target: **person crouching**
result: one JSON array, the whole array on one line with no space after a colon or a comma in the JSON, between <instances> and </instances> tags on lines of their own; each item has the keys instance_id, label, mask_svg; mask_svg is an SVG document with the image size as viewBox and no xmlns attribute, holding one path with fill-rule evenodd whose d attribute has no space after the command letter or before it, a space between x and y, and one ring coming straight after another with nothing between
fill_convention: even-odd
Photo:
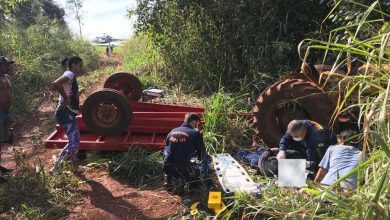
<instances>
[{"instance_id":1,"label":"person crouching","mask_svg":"<svg viewBox=\"0 0 390 220\"><path fill-rule=\"evenodd\" d=\"M202 134L198 130L201 120L199 116L193 113L187 113L185 116L184 123L179 127L172 130L168 135L166 139L166 146L164 150L164 161L163 170L165 174L165 187L169 188L172 187L172 179L175 178L181 180L183 180L191 186L196 186L196 178L194 178L191 163L191 159L196 155L200 161L206 161L209 157L206 152Z\"/></svg>"}]
</instances>

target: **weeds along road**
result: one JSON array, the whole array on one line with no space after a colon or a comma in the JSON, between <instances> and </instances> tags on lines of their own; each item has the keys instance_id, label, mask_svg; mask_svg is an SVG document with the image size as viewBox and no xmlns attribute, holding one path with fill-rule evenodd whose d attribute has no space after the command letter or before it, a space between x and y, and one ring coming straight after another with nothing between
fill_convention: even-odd
<instances>
[{"instance_id":1,"label":"weeds along road","mask_svg":"<svg viewBox=\"0 0 390 220\"><path fill-rule=\"evenodd\" d=\"M102 164L92 167L88 167L84 172L76 177L78 184L78 196L75 207L66 217L61 219L146 219L152 219L170 216L180 211L182 207L181 203L182 199L177 196L173 196L162 190L162 177L156 179L145 188L139 189L138 186L126 177L116 176L110 175L106 164ZM15 144L3 149L2 160L5 166L11 167L17 169L14 158L14 151L21 152L25 155L25 159L30 166L35 166L37 161L41 161L44 165L46 170L50 170L53 165L53 155L58 155L59 150L49 150L44 148L43 142L54 130L55 126L54 113L57 94L51 94L43 99L34 112L21 124L15 130ZM102 53L100 67L98 71L87 76L80 80L81 87L85 86L85 91L82 95L81 102L92 92L99 88L101 88L108 74L105 72L113 72L121 70L121 56L118 54L112 54L109 58ZM0 218L8 215L0 214Z\"/></svg>"}]
</instances>

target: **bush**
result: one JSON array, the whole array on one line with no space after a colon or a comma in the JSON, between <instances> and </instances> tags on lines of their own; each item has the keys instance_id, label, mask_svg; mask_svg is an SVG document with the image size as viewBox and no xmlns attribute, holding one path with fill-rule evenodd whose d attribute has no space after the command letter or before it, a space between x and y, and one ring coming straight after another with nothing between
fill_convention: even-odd
<instances>
[{"instance_id":1,"label":"bush","mask_svg":"<svg viewBox=\"0 0 390 220\"><path fill-rule=\"evenodd\" d=\"M168 85L168 81L164 76L167 71L168 71L161 58L157 52L151 47L147 37L141 34L140 34L129 39L125 42L121 48L121 53L123 57L123 66L124 70L131 72L137 75L140 79L145 89L153 87L156 88L167 89Z\"/></svg>"},{"instance_id":2,"label":"bush","mask_svg":"<svg viewBox=\"0 0 390 220\"><path fill-rule=\"evenodd\" d=\"M234 0L222 1L183 1L179 0L169 1L139 0L137 9L133 13L138 17L137 30L143 32L150 38L152 45L160 53L170 70L165 76L172 82L184 84L188 89L199 89L203 91L216 92L221 85L229 92L236 92L240 89L239 84L253 82L263 89L259 73L264 73L270 76L279 77L284 71L297 68L300 62L296 49L298 44L302 39L311 34L320 27L322 21L317 18L325 16L328 10L327 5L321 4L316 1L286 1L282 0L274 1L250 1L246 0L238 2ZM253 88L248 86L247 92Z\"/></svg>"}]
</instances>

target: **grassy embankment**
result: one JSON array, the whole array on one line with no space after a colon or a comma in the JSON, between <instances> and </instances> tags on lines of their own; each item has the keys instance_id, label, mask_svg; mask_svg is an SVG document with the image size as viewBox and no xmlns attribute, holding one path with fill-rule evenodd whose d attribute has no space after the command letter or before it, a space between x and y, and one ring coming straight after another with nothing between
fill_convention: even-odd
<instances>
[{"instance_id":1,"label":"grassy embankment","mask_svg":"<svg viewBox=\"0 0 390 220\"><path fill-rule=\"evenodd\" d=\"M27 28L21 28L10 21L1 27L0 35L3 39L0 49L1 53L15 60L18 73L11 78L13 89L14 98L12 110L17 128L21 127L26 120L26 116L34 113L40 103L50 100L54 106L54 100L57 95L53 96L50 90L50 83L64 71L59 62L67 56L78 55L83 59L88 72L87 76L79 79L80 89L87 89L99 81L105 74L114 72L113 68L106 68L104 73L97 69L100 63L99 52L89 43L79 39L73 39L66 28L54 22L43 20L38 23ZM56 219L67 215L76 204L80 196L78 192L78 181L74 178L64 174L57 177L51 176L47 171L50 167L44 167L46 163L38 159L27 165L27 155L18 151L14 151L17 168L7 183L0 187L0 218L9 219ZM43 138L42 134L36 134L34 146L39 148L43 147Z\"/></svg>"}]
</instances>

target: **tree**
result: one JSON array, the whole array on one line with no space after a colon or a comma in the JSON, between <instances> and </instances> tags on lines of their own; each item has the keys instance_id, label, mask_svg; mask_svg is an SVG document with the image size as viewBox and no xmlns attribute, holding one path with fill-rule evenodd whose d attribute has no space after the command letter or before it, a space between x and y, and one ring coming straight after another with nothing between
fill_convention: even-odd
<instances>
[{"instance_id":1,"label":"tree","mask_svg":"<svg viewBox=\"0 0 390 220\"><path fill-rule=\"evenodd\" d=\"M79 27L79 32L81 39L82 37L82 23L84 11L83 13L82 9L83 5L83 0L67 0L67 8L71 11L74 16L74 19L76 19L78 23Z\"/></svg>"},{"instance_id":2,"label":"tree","mask_svg":"<svg viewBox=\"0 0 390 220\"><path fill-rule=\"evenodd\" d=\"M0 3L0 21L4 20L6 16L7 15L14 11L18 3L24 2L26 0L1 0ZM1 23L0 23L1 26L3 24Z\"/></svg>"},{"instance_id":3,"label":"tree","mask_svg":"<svg viewBox=\"0 0 390 220\"><path fill-rule=\"evenodd\" d=\"M314 33L321 26L322 18L328 14L329 10L328 6L312 0L287 1L283 0L263 0L259 1L247 0L204 0L200 1L188 0L138 0L137 9L129 14L137 16L136 30L141 33L146 33L170 69L168 78L175 82L184 82L196 89L203 89L211 92L218 91L221 86L227 90L235 92L240 89L254 85L255 89L261 90L266 85L265 80L269 80L270 76L277 78L282 74L292 69L298 69L301 63L296 49L300 41Z\"/></svg>"},{"instance_id":4,"label":"tree","mask_svg":"<svg viewBox=\"0 0 390 220\"><path fill-rule=\"evenodd\" d=\"M46 17L52 20L56 19L60 25L65 25L64 15L65 15L64 9L59 6L52 0L15 0L11 5L11 0L5 7L2 2L0 5L0 13L2 13L2 18L7 18L8 20L12 20L16 22L20 26L26 28L37 23L38 20L42 17ZM3 10L1 9L6 8ZM7 16L4 15L7 14Z\"/></svg>"},{"instance_id":5,"label":"tree","mask_svg":"<svg viewBox=\"0 0 390 220\"><path fill-rule=\"evenodd\" d=\"M65 20L64 19L65 13L64 9L60 7L55 3L51 0L44 0L42 3L43 14L49 18L54 19L55 19L61 24L65 24Z\"/></svg>"},{"instance_id":6,"label":"tree","mask_svg":"<svg viewBox=\"0 0 390 220\"><path fill-rule=\"evenodd\" d=\"M13 9L15 9L16 4L19 3L26 1L24 0L3 0L5 1L0 1L0 14L6 14L10 13Z\"/></svg>"}]
</instances>

